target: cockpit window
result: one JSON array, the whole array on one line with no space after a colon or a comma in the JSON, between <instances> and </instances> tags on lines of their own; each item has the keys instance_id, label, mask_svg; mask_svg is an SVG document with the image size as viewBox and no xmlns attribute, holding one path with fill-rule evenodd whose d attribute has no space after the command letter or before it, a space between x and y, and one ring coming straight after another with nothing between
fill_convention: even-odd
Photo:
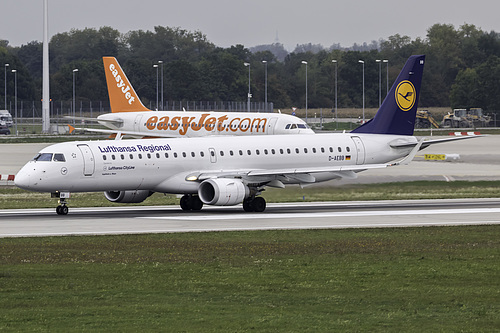
<instances>
[{"instance_id":1,"label":"cockpit window","mask_svg":"<svg viewBox=\"0 0 500 333\"><path fill-rule=\"evenodd\" d=\"M33 160L36 161L51 161L52 159L53 154L51 153L40 153L36 155Z\"/></svg>"},{"instance_id":2,"label":"cockpit window","mask_svg":"<svg viewBox=\"0 0 500 333\"><path fill-rule=\"evenodd\" d=\"M296 129L297 127L297 125L296 124L292 124L291 127L291 129Z\"/></svg>"},{"instance_id":3,"label":"cockpit window","mask_svg":"<svg viewBox=\"0 0 500 333\"><path fill-rule=\"evenodd\" d=\"M308 127L304 124L298 124L298 128L305 129Z\"/></svg>"},{"instance_id":4,"label":"cockpit window","mask_svg":"<svg viewBox=\"0 0 500 333\"><path fill-rule=\"evenodd\" d=\"M289 129L290 128L290 124L287 124L285 127L285 129Z\"/></svg>"},{"instance_id":5,"label":"cockpit window","mask_svg":"<svg viewBox=\"0 0 500 333\"><path fill-rule=\"evenodd\" d=\"M66 161L64 155L64 154L57 153L55 154L54 155L53 161L60 162L64 162Z\"/></svg>"}]
</instances>

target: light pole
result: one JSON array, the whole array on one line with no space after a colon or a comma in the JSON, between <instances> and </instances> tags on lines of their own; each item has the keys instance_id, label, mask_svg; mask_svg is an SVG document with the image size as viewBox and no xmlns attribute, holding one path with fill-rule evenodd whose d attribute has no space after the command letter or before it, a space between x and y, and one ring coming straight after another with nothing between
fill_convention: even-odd
<instances>
[{"instance_id":1,"label":"light pole","mask_svg":"<svg viewBox=\"0 0 500 333\"><path fill-rule=\"evenodd\" d=\"M163 71L163 61L158 61L161 67L161 110L163 110L164 104L164 93L163 76L164 78Z\"/></svg>"},{"instance_id":2,"label":"light pole","mask_svg":"<svg viewBox=\"0 0 500 333\"><path fill-rule=\"evenodd\" d=\"M17 70L13 69L15 70L12 70L12 73L14 73L15 79L15 128L16 136L18 135L18 131L17 122L18 122L17 115Z\"/></svg>"},{"instance_id":3,"label":"light pole","mask_svg":"<svg viewBox=\"0 0 500 333\"><path fill-rule=\"evenodd\" d=\"M379 109L381 105L381 65L382 61L378 59L376 61L379 65Z\"/></svg>"},{"instance_id":4,"label":"light pole","mask_svg":"<svg viewBox=\"0 0 500 333\"><path fill-rule=\"evenodd\" d=\"M335 110L336 126L336 128L338 124L337 107L337 77L338 65L337 60L332 60L332 64L333 62L335 65Z\"/></svg>"},{"instance_id":5,"label":"light pole","mask_svg":"<svg viewBox=\"0 0 500 333\"><path fill-rule=\"evenodd\" d=\"M302 61L301 63L306 65L306 93L305 97L306 113L306 124L308 120L308 83L307 72L308 62L306 61Z\"/></svg>"},{"instance_id":6,"label":"light pole","mask_svg":"<svg viewBox=\"0 0 500 333\"><path fill-rule=\"evenodd\" d=\"M155 65L154 63L153 68L156 68L156 111L158 111L158 101L159 103L158 94L159 90L158 85L158 67L159 67L156 63Z\"/></svg>"},{"instance_id":7,"label":"light pole","mask_svg":"<svg viewBox=\"0 0 500 333\"><path fill-rule=\"evenodd\" d=\"M4 93L5 101L4 99L5 104L4 109L7 110L7 67L10 65L7 63L3 66L5 67L5 72L4 78L5 80Z\"/></svg>"},{"instance_id":8,"label":"light pole","mask_svg":"<svg viewBox=\"0 0 500 333\"><path fill-rule=\"evenodd\" d=\"M364 87L365 83L364 72L364 66L365 62L362 60L357 61L362 64L363 70L363 81L362 79L363 85L363 117L362 122L364 125L365 121L365 94Z\"/></svg>"},{"instance_id":9,"label":"light pole","mask_svg":"<svg viewBox=\"0 0 500 333\"><path fill-rule=\"evenodd\" d=\"M247 107L247 111L250 112L250 105L251 93L251 89L250 82L251 84L250 78L250 74L251 64L246 62L244 64L247 68L248 66L248 84Z\"/></svg>"},{"instance_id":10,"label":"light pole","mask_svg":"<svg viewBox=\"0 0 500 333\"><path fill-rule=\"evenodd\" d=\"M76 109L75 98L75 86L76 74L78 71L78 69L73 69L73 103L73 124L75 124Z\"/></svg>"},{"instance_id":11,"label":"light pole","mask_svg":"<svg viewBox=\"0 0 500 333\"><path fill-rule=\"evenodd\" d=\"M386 85L387 85L386 90L386 95L388 94L389 90L389 81L388 70L388 66L389 60L383 60L383 62L387 64L387 70Z\"/></svg>"},{"instance_id":12,"label":"light pole","mask_svg":"<svg viewBox=\"0 0 500 333\"><path fill-rule=\"evenodd\" d=\"M267 62L268 61L264 60L261 62L265 64L265 107L266 111L268 111L268 107L267 102L268 104L267 95L267 77Z\"/></svg>"}]
</instances>

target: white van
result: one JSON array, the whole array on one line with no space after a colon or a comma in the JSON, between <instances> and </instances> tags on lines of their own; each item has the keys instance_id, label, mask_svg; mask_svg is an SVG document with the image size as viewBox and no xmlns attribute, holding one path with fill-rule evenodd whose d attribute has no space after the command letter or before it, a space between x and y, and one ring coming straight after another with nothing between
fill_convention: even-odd
<instances>
[{"instance_id":1,"label":"white van","mask_svg":"<svg viewBox=\"0 0 500 333\"><path fill-rule=\"evenodd\" d=\"M8 127L12 127L13 125L13 120L12 116L9 112L8 110L0 110L0 123L6 122L5 123Z\"/></svg>"}]
</instances>

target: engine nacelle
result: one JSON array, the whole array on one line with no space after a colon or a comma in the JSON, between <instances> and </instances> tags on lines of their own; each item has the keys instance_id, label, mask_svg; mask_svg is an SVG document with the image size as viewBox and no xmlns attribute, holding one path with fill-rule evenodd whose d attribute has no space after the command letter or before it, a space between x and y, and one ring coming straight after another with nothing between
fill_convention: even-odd
<instances>
[{"instance_id":1,"label":"engine nacelle","mask_svg":"<svg viewBox=\"0 0 500 333\"><path fill-rule=\"evenodd\" d=\"M106 199L112 202L123 203L138 203L142 202L154 192L147 190L135 190L131 191L108 191L104 192Z\"/></svg>"},{"instance_id":2,"label":"engine nacelle","mask_svg":"<svg viewBox=\"0 0 500 333\"><path fill-rule=\"evenodd\" d=\"M211 205L226 206L235 205L241 203L244 199L248 197L250 193L250 189L238 179L227 179L221 178L219 179L209 179L202 182L199 187L198 192L199 197L203 203Z\"/></svg>"}]
</instances>

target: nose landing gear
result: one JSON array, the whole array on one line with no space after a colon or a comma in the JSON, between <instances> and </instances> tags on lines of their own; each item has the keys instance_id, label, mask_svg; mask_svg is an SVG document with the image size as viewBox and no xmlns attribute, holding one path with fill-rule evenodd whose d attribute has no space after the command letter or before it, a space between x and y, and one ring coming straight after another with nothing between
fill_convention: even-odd
<instances>
[{"instance_id":1,"label":"nose landing gear","mask_svg":"<svg viewBox=\"0 0 500 333\"><path fill-rule=\"evenodd\" d=\"M67 203L66 199L70 197L70 193L68 192L54 192L56 193L51 193L51 197L54 198L59 198L59 204L56 208L56 213L59 215L67 215L69 211L69 208L67 207Z\"/></svg>"}]
</instances>

